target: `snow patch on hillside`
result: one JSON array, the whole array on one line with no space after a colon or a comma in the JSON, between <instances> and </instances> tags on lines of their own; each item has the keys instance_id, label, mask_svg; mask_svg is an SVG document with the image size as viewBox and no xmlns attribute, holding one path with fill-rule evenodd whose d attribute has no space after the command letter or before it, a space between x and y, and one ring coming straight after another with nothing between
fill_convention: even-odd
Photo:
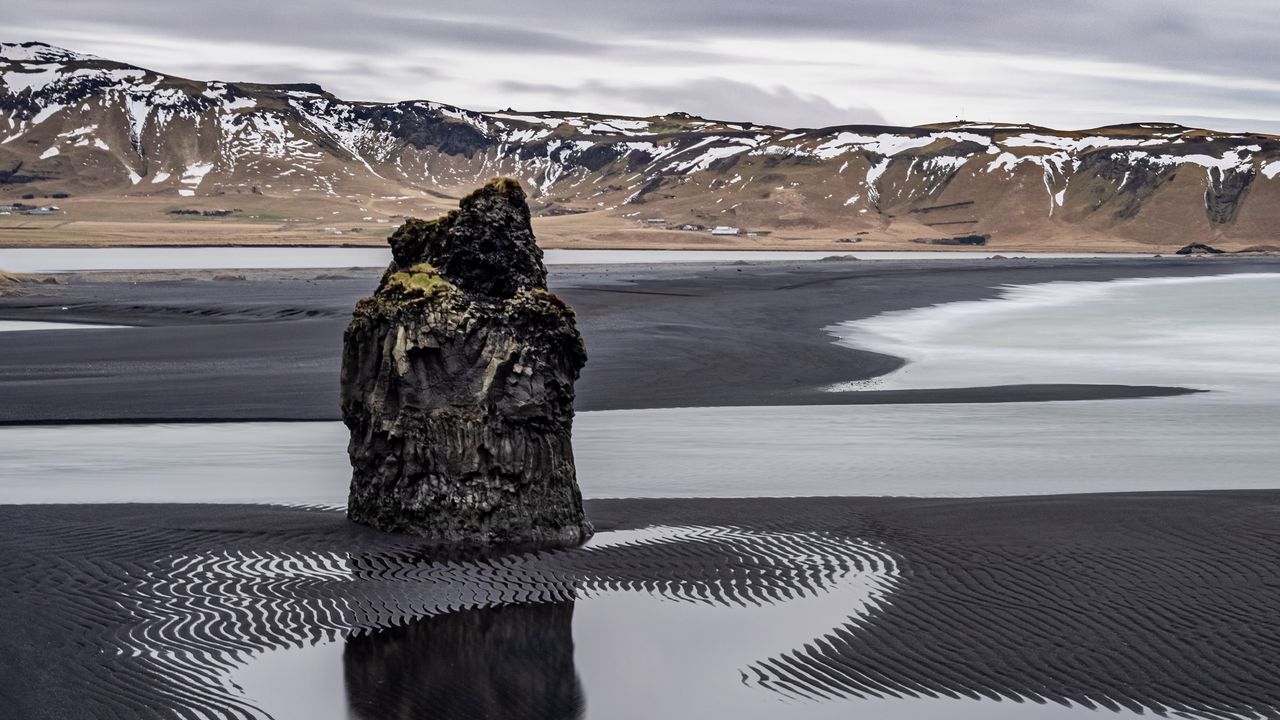
<instances>
[{"instance_id":1,"label":"snow patch on hillside","mask_svg":"<svg viewBox=\"0 0 1280 720\"><path fill-rule=\"evenodd\" d=\"M838 157L856 148L887 157L891 157L907 150L922 148L935 142L935 138L931 135L920 137L904 136L885 133L875 136L869 136L848 132L841 132L839 135L817 146L811 154L816 157L826 160Z\"/></svg>"},{"instance_id":2,"label":"snow patch on hillside","mask_svg":"<svg viewBox=\"0 0 1280 720\"><path fill-rule=\"evenodd\" d=\"M90 61L103 61L100 57L71 51L43 43L32 42L28 43L0 43L0 59L16 62L67 62Z\"/></svg>"},{"instance_id":3,"label":"snow patch on hillside","mask_svg":"<svg viewBox=\"0 0 1280 720\"><path fill-rule=\"evenodd\" d=\"M59 65L51 65L33 66L29 65L22 71L16 72L8 71L0 75L0 81L12 94L19 94L24 92L39 93L53 83L61 79L63 68Z\"/></svg>"},{"instance_id":4,"label":"snow patch on hillside","mask_svg":"<svg viewBox=\"0 0 1280 720\"><path fill-rule=\"evenodd\" d=\"M630 202L660 184L669 189L700 173L697 185L737 193L761 165L786 175L803 166L823 165L821 176L848 185L839 175L866 166L865 187L842 202L879 204L888 167L904 168L910 182L894 188L895 202L937 194L965 166L973 173L1006 174L982 182L1020 182L1038 167L1052 213L1065 204L1066 188L1086 158L1146 163L1147 168L1195 165L1205 169L1209 183L1221 183L1226 174L1259 172L1268 180L1280 176L1280 152L1245 136L1215 134L1169 125L1105 128L1084 132L1059 132L1024 125L954 124L938 128L791 130L672 117L663 120L564 113L482 113L426 101L381 105L341 101L321 92L299 89L259 91L223 82L193 83L44 46L0 45L0 97L16 97L15 109L0 116L6 144L24 136L39 139L17 152L33 154L50 143L49 131L59 133L43 159L81 147L115 152L133 184L143 180L132 168L153 168L152 184L171 178L157 167L182 168L178 191L192 196L212 169L249 178L290 178L287 191L302 192L309 188L337 195L343 183L368 174L413 186L460 187L501 173L516 176L543 195L557 194L611 208L625 194ZM842 195L815 187L826 180L802 170L789 187L815 182L800 192L838 204ZM421 143L462 139L465 150L444 152ZM726 184L714 174L735 163L744 171ZM401 127L415 133L424 118L426 133L409 138ZM132 147L123 146L121 128L126 128Z\"/></svg>"}]
</instances>

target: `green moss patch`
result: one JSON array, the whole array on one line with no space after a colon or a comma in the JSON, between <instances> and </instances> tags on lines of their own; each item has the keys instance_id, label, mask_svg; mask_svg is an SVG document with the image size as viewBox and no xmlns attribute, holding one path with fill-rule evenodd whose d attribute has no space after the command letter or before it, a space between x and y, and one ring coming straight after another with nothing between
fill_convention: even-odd
<instances>
[{"instance_id":1,"label":"green moss patch","mask_svg":"<svg viewBox=\"0 0 1280 720\"><path fill-rule=\"evenodd\" d=\"M412 266L405 271L395 273L387 280L387 288L409 294L419 294L426 297L430 297L454 290L455 286L439 274L433 266L427 263L420 263Z\"/></svg>"}]
</instances>

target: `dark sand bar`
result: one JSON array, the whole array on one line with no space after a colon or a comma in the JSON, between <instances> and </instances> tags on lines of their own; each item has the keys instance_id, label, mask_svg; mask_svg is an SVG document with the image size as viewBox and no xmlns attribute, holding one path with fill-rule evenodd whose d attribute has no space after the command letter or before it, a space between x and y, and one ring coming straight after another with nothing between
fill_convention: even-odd
<instances>
[{"instance_id":1,"label":"dark sand bar","mask_svg":"<svg viewBox=\"0 0 1280 720\"><path fill-rule=\"evenodd\" d=\"M1187 392L1181 388L1101 385L1023 385L919 391L823 392L831 384L880 376L901 366L898 358L837 346L825 327L882 313L946 302L996 297L1002 285L1279 271L1280 258L1181 259L1154 258L833 262L555 268L550 286L576 309L591 358L578 385L578 410L711 406L1039 401L1157 396ZM376 271L178 271L68 275L61 285L34 285L24 296L0 297L0 318L143 326L57 333L8 333L0 342L0 423L292 420L336 420L340 339L355 301L373 290Z\"/></svg>"}]
</instances>

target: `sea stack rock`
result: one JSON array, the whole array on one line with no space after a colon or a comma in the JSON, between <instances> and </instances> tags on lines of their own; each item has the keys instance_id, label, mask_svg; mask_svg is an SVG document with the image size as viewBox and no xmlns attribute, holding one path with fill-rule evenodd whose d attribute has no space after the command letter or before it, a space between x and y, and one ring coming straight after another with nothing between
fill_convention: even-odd
<instances>
[{"instance_id":1,"label":"sea stack rock","mask_svg":"<svg viewBox=\"0 0 1280 720\"><path fill-rule=\"evenodd\" d=\"M341 396L344 421L351 433L349 453L353 471L347 512L352 520L384 530L414 534L444 546L572 546L587 540L593 531L583 512L571 445L574 386L587 355L571 309L546 289L546 271L533 235L526 198L517 181L501 177L461 200L460 208L432 221L410 219L389 238L394 258L374 295L359 301L345 335Z\"/></svg>"}]
</instances>

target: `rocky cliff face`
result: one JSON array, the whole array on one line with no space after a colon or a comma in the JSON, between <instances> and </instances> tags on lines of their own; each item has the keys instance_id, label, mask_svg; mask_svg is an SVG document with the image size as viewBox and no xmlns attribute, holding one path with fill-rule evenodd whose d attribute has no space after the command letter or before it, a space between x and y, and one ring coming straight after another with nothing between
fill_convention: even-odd
<instances>
[{"instance_id":1,"label":"rocky cliff face","mask_svg":"<svg viewBox=\"0 0 1280 720\"><path fill-rule=\"evenodd\" d=\"M592 529L583 512L571 448L574 384L587 357L571 310L547 290L541 250L535 244L524 194L516 180L498 179L463 199L458 210L434 221L410 220L390 237L394 260L374 295L359 302L345 337L342 377L342 411L351 435L349 450L353 471L348 510L350 519L385 530L418 534L442 545L574 545L590 537Z\"/></svg>"}]
</instances>

